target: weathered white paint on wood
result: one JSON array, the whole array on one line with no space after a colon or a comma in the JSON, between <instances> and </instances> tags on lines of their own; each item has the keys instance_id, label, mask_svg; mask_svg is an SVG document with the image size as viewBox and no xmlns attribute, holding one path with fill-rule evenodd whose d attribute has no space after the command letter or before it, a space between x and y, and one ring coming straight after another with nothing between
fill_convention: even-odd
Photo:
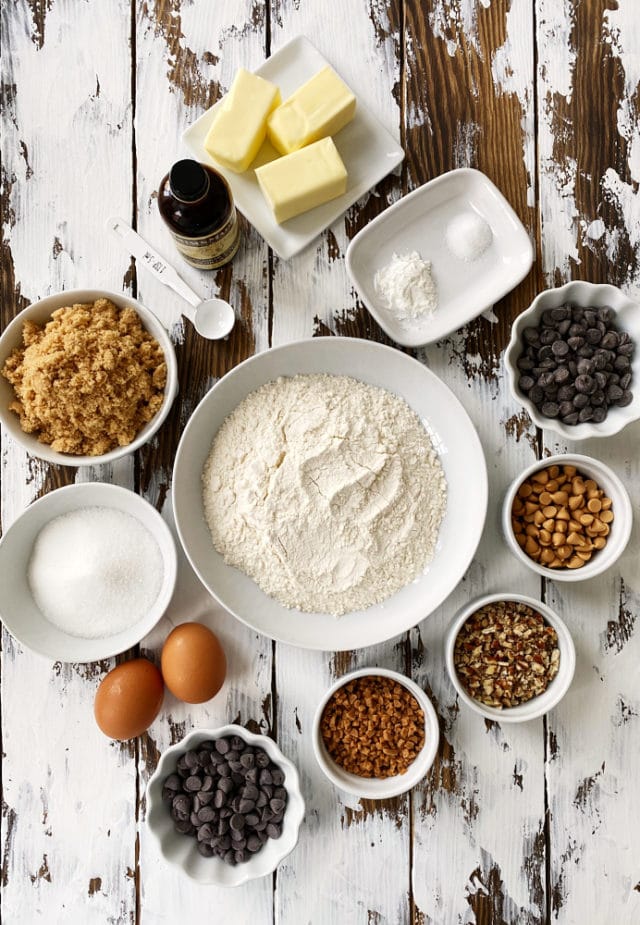
<instances>
[{"instance_id":1,"label":"weathered white paint on wood","mask_svg":"<svg viewBox=\"0 0 640 925\"><path fill-rule=\"evenodd\" d=\"M155 194L161 179L175 161L187 155L180 141L181 134L215 99L216 84L225 93L238 66L255 67L264 59L264 22L254 22L251 3L169 4L173 14L167 18L166 3L139 4L136 27L137 81L136 91L137 211L139 232L157 246L199 294L215 294L231 277L229 270L207 275L191 268L180 258L159 216ZM157 654L172 626L188 620L201 620L218 633L228 658L228 678L221 693L208 704L188 706L167 692L162 712L143 741L138 767L141 792L155 766L157 755L192 728L214 728L232 720L244 724L253 719L265 733L272 726L272 644L232 618L209 597L181 555L180 585L167 615L143 644L144 650ZM166 868L144 826L144 803L140 815L140 881L142 922L173 923L200 916L204 907L228 911L239 922L271 922L273 903L271 878L264 878L235 891L200 886ZM216 346L223 357L243 325L253 332L256 352L268 346L268 294L265 274L268 249L257 233L246 224L244 241L234 262L232 288L220 291L235 306L239 320L229 340ZM181 301L142 269L137 273L141 300L160 313L166 323L176 322ZM147 498L157 505L171 484L171 473L157 466L147 490ZM196 405L183 400L182 427ZM171 507L168 499L163 512L171 522ZM186 332L177 327L177 339L182 342ZM212 367L209 386L216 380Z\"/></svg>"},{"instance_id":2,"label":"weathered white paint on wood","mask_svg":"<svg viewBox=\"0 0 640 925\"><path fill-rule=\"evenodd\" d=\"M3 181L10 205L3 231L11 248L17 284L23 296L33 301L61 288L98 287L120 291L127 260L104 235L101 217L114 209L126 209L131 197L131 112L129 87L128 2L57 4L48 11L44 44L35 33L26 2L3 6L3 80L7 107L3 138ZM106 742L94 723L92 705L99 666L54 665L22 649L2 631L3 863L2 916L7 923L60 922L126 922L135 909L135 767L131 759L133 747ZM2 516L5 529L43 487L48 467L30 459L4 435L2 458ZM93 476L127 481L132 471L129 459L111 471L93 472ZM97 56L92 52L97 31L112 45L113 55Z\"/></svg>"},{"instance_id":3,"label":"weathered white paint on wood","mask_svg":"<svg viewBox=\"0 0 640 925\"><path fill-rule=\"evenodd\" d=\"M275 646L222 613L183 565L178 593L167 616L144 642L143 651L155 657L172 624L200 618L219 633L229 656L229 677L219 697L210 704L187 708L168 694L161 715L135 748L107 743L93 724L92 702L100 670L50 665L18 647L3 630L2 665L4 921L77 923L182 921L210 911L235 923L409 923L413 898L416 922L447 925L477 921L478 910L504 923L542 923L547 901L557 922L635 923L640 917L640 841L632 822L640 811L634 773L639 755L640 680L633 645L640 599L637 575L638 526L618 568L583 586L548 585L546 598L566 619L576 638L578 666L574 688L548 720L514 728L486 725L457 702L443 667L444 629L458 606L486 590L542 591L536 577L510 558L499 536L498 507L507 484L536 454L535 434L508 395L502 368L487 368L464 331L420 354L456 393L477 424L489 463L490 509L478 556L450 600L408 636L345 658ZM255 67L264 57L268 34L275 50L296 33L306 33L387 126L400 132L400 51L405 43L407 74L415 63L410 35L399 36L400 3L351 1L347 29L317 0L274 0L268 29L263 4L136 0L133 27L136 64L135 98L130 95L131 18L128 0L57 0L38 5L20 1L3 7L5 106L3 178L10 208L3 231L10 245L20 294L31 300L71 286L129 287L129 260L102 228L108 214L136 217L139 229L203 296L221 287L253 330L256 351L268 347L269 259L264 243L250 228L232 270L207 277L181 263L159 218L153 194L163 173L182 152L179 134L230 83L237 66ZM638 85L638 22L634 0L624 0L603 15L601 35L622 67L624 93L612 113L627 160L592 180L617 210L614 224L577 210L577 164L556 154L554 103L571 100L576 58L574 4L536 0L536 35L530 4L511 0L503 42L484 63L491 71L495 93L518 99L528 206L539 188L543 266L549 283L575 273L582 247L602 253L613 269L622 241L629 241L637 258L624 283L630 292L640 289ZM198 888L164 866L144 828L144 786L159 752L189 729L232 719L274 728L282 748L298 765L308 809L298 847L272 878L232 891ZM312 757L310 733L315 706L333 677L366 663L406 669L435 696L446 746L430 777L410 796L372 807L331 788ZM359 310L344 268L344 253L369 196L317 242L290 263L273 260L273 344L320 332L340 333ZM483 19L491 0L434 0L427 12L429 27L450 55L483 56ZM2 446L2 521L5 528L47 483L48 467L32 461L5 435ZM636 425L611 441L567 447L607 458L631 488L639 512L637 446L640 428ZM189 334L178 320L181 304L141 269L137 281L140 298L171 326L180 349ZM457 127L456 164L473 163L483 126L470 122ZM106 470L84 469L77 479L104 479L134 485L133 459ZM432 140L439 130L428 110L407 106L404 129L421 127ZM171 474L158 466L143 488L153 504L166 499ZM544 896L545 788L549 803L551 896ZM535 171L533 79L538 95L538 175ZM400 183L386 182L384 205L400 193ZM42 7L43 27L34 25L35 6ZM538 75L533 75L533 42L538 48ZM548 432L544 447L563 450ZM95 35L108 53L95 54ZM133 203L134 150L137 200ZM479 94L470 74L469 94Z\"/></svg>"}]
</instances>

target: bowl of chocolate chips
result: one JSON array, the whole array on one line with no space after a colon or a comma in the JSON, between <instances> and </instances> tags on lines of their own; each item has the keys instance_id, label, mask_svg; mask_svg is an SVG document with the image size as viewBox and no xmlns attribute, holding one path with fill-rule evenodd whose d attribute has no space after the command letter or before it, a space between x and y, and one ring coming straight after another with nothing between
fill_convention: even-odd
<instances>
[{"instance_id":1,"label":"bowl of chocolate chips","mask_svg":"<svg viewBox=\"0 0 640 925\"><path fill-rule=\"evenodd\" d=\"M297 770L269 737L252 733L239 725L227 725L214 730L195 730L163 753L147 788L147 825L165 861L181 870L198 883L232 887L271 873L296 845L305 806L300 790Z\"/></svg>"},{"instance_id":2,"label":"bowl of chocolate chips","mask_svg":"<svg viewBox=\"0 0 640 925\"><path fill-rule=\"evenodd\" d=\"M576 440L613 435L630 423L640 419L640 351L636 348L640 337L640 306L613 285L574 281L563 286L540 293L528 309L516 319L505 355L505 363L513 396L526 408L536 427L552 429L567 439Z\"/></svg>"}]
</instances>

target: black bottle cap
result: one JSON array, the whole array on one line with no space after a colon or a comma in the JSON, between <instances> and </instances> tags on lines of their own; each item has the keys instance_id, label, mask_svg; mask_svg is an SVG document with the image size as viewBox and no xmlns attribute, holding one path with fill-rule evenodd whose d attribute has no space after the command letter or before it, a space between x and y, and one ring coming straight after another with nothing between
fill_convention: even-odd
<instances>
[{"instance_id":1,"label":"black bottle cap","mask_svg":"<svg viewBox=\"0 0 640 925\"><path fill-rule=\"evenodd\" d=\"M169 183L172 194L181 201L190 202L200 199L207 191L209 183L207 172L197 161L190 159L184 159L175 163L171 169L169 177Z\"/></svg>"}]
</instances>

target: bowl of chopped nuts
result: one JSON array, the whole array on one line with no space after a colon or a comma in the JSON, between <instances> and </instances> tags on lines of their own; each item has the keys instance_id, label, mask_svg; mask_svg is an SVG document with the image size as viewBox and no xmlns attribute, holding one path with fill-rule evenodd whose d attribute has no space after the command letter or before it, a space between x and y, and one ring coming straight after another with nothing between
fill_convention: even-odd
<instances>
[{"instance_id":1,"label":"bowl of chopped nuts","mask_svg":"<svg viewBox=\"0 0 640 925\"><path fill-rule=\"evenodd\" d=\"M640 376L640 351L636 348L640 338L640 306L614 285L572 281L560 287L541 292L514 323L504 359L510 387L515 399L524 406L535 426L553 430L570 440L611 436L640 418L640 392L637 387Z\"/></svg>"},{"instance_id":2,"label":"bowl of chopped nuts","mask_svg":"<svg viewBox=\"0 0 640 925\"><path fill-rule=\"evenodd\" d=\"M574 582L593 577L608 569L623 552L630 538L633 515L630 498L619 477L601 461L584 455L566 454L547 458L531 465L512 482L505 496L502 511L502 528L509 548L520 561L539 574L559 581Z\"/></svg>"},{"instance_id":3,"label":"bowl of chopped nuts","mask_svg":"<svg viewBox=\"0 0 640 925\"><path fill-rule=\"evenodd\" d=\"M529 721L545 714L558 704L570 686L575 670L575 648L569 631L558 615L545 604L532 598L517 594L505 593L484 596L471 602L458 613L450 625L445 642L445 661L450 678L461 700L473 710L488 719L510 723Z\"/></svg>"},{"instance_id":4,"label":"bowl of chopped nuts","mask_svg":"<svg viewBox=\"0 0 640 925\"><path fill-rule=\"evenodd\" d=\"M9 324L0 336L0 420L11 436L32 455L55 464L71 466L99 465L111 462L138 449L154 435L167 416L178 390L177 363L173 344L157 317L140 303L120 293L89 289L68 291L46 297L22 310Z\"/></svg>"},{"instance_id":5,"label":"bowl of chopped nuts","mask_svg":"<svg viewBox=\"0 0 640 925\"><path fill-rule=\"evenodd\" d=\"M386 799L406 792L423 779L435 760L439 742L439 726L436 712L425 692L414 682L398 672L381 668L365 668L347 674L333 684L322 699L316 711L313 727L313 744L315 756L322 771L334 785L347 792L369 799Z\"/></svg>"}]
</instances>

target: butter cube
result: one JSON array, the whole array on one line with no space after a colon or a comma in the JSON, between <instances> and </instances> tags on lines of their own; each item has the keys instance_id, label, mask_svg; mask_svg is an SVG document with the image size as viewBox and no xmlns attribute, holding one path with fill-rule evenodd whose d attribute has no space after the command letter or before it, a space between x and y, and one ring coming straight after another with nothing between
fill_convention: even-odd
<instances>
[{"instance_id":1,"label":"butter cube","mask_svg":"<svg viewBox=\"0 0 640 925\"><path fill-rule=\"evenodd\" d=\"M241 68L237 73L230 90L221 103L205 140L205 148L212 157L222 165L235 172L240 173L246 170L254 159L266 137L267 119L271 111L279 104L281 99L279 88L270 82Z\"/></svg>"},{"instance_id":2,"label":"butter cube","mask_svg":"<svg viewBox=\"0 0 640 925\"><path fill-rule=\"evenodd\" d=\"M281 223L343 194L347 187L347 171L332 139L328 137L255 169L255 174L263 193L273 212L277 222Z\"/></svg>"},{"instance_id":3,"label":"butter cube","mask_svg":"<svg viewBox=\"0 0 640 925\"><path fill-rule=\"evenodd\" d=\"M274 147L284 154L288 154L320 139L335 134L353 118L356 106L356 97L330 66L325 66L322 70L300 87L283 103L274 110L269 117L267 129L269 138Z\"/></svg>"}]
</instances>

